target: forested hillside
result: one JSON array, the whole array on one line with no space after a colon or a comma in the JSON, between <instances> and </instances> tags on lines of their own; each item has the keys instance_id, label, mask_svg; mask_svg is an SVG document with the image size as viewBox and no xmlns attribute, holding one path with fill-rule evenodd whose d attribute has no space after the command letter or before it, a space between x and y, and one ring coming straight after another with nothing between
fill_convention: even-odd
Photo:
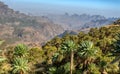
<instances>
[{"instance_id":1,"label":"forested hillside","mask_svg":"<svg viewBox=\"0 0 120 74\"><path fill-rule=\"evenodd\" d=\"M5 41L1 40L0 42L1 46L1 55L0 59L1 63L0 68L0 73L3 74L11 74L15 73L22 74L64 74L119 74L120 72L119 62L120 56L120 32L120 26L118 22L119 21L112 23L111 25L99 28L91 28L89 32L88 33L80 32L76 35L71 35L67 34L63 37L62 38L58 37L56 37L49 41L43 46L40 47L40 46L29 47L23 44L19 44L15 46L11 46L7 47L6 46L3 48ZM114 24L114 23L116 23L118 24Z\"/></svg>"},{"instance_id":2,"label":"forested hillside","mask_svg":"<svg viewBox=\"0 0 120 74\"><path fill-rule=\"evenodd\" d=\"M47 17L45 16L30 16L25 14L18 11L15 11L4 4L4 3L0 2L0 74L120 74L120 19L116 21L113 21L119 18L109 18L107 19L103 16L96 15L92 16L84 14L82 15L76 15L78 14L71 15L67 14L60 16ZM68 29L70 29L75 29L72 31ZM78 32L79 29L79 34Z\"/></svg>"}]
</instances>

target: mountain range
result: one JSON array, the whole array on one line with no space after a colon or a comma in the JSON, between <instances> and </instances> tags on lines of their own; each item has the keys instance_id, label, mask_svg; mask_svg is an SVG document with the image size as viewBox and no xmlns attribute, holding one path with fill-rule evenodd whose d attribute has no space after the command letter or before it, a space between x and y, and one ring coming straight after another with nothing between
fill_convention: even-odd
<instances>
[{"instance_id":1,"label":"mountain range","mask_svg":"<svg viewBox=\"0 0 120 74\"><path fill-rule=\"evenodd\" d=\"M98 27L108 24L118 19L119 18L105 18L104 16L96 15L90 15L84 14L80 15L76 14L70 15L67 13L66 13L63 15L56 15L38 16L33 16L27 15L18 11L14 11L14 10L10 8L2 2L0 2L0 39L5 40L6 43L11 44L15 44L22 43L30 45L39 45L43 44L52 38L54 38L56 36L62 36L62 34L66 34L67 32L71 33L75 33L76 35L76 31L80 31L87 28ZM68 30L70 31L67 31Z\"/></svg>"},{"instance_id":2,"label":"mountain range","mask_svg":"<svg viewBox=\"0 0 120 74\"><path fill-rule=\"evenodd\" d=\"M100 27L105 25L109 24L118 19L119 18L113 18L115 17L109 18L107 18L103 16L99 15L95 15L81 14L82 15L75 14L71 15L67 13L66 13L62 15L49 15L45 16L47 17L51 20L56 24L60 24L64 29L73 30L78 30L86 28Z\"/></svg>"}]
</instances>

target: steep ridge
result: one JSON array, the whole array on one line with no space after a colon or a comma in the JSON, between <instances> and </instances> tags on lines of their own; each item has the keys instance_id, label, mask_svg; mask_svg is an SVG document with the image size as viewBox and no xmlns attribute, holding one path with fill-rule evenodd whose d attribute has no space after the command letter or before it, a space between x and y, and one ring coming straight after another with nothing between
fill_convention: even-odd
<instances>
[{"instance_id":1,"label":"steep ridge","mask_svg":"<svg viewBox=\"0 0 120 74\"><path fill-rule=\"evenodd\" d=\"M25 14L21 13L18 11L14 11L14 10L10 8L6 5L4 3L0 2L0 39L6 40L6 43L12 44L21 43L29 44L33 43L37 44L41 44L52 38L57 35L63 32L65 30L59 25L57 25L52 22L48 19L44 17L39 17L39 18L31 16L29 16Z\"/></svg>"}]
</instances>

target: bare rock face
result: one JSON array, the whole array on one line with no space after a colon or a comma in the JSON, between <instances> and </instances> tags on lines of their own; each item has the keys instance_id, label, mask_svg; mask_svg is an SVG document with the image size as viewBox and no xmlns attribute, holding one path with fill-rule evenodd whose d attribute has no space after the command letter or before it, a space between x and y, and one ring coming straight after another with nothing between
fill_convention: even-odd
<instances>
[{"instance_id":1,"label":"bare rock face","mask_svg":"<svg viewBox=\"0 0 120 74\"><path fill-rule=\"evenodd\" d=\"M9 8L8 6L1 2L0 3L0 39L6 40L6 43L13 44L19 43L32 44L30 43L35 44L41 44L47 41L57 35L63 32L65 30L59 25L57 25L50 21L49 19L42 17L36 18L38 17L29 16L25 14L19 12Z\"/></svg>"}]
</instances>

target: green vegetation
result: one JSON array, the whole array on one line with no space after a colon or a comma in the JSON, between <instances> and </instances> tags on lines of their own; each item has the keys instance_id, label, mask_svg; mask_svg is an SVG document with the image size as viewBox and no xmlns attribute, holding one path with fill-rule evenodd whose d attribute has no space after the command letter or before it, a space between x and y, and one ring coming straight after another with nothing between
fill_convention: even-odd
<instances>
[{"instance_id":1,"label":"green vegetation","mask_svg":"<svg viewBox=\"0 0 120 74\"><path fill-rule=\"evenodd\" d=\"M74 57L74 52L76 49L76 44L72 41L69 40L69 41L64 42L62 45L61 49L65 52L68 52L69 55L70 52L70 59L71 57L70 62L70 74L72 74L73 69L74 65L73 63ZM66 53L66 54L67 54L67 53Z\"/></svg>"},{"instance_id":2,"label":"green vegetation","mask_svg":"<svg viewBox=\"0 0 120 74\"><path fill-rule=\"evenodd\" d=\"M13 62L13 73L17 73L22 74L26 73L29 69L28 64L28 60L27 60L23 58L15 58Z\"/></svg>"},{"instance_id":3,"label":"green vegetation","mask_svg":"<svg viewBox=\"0 0 120 74\"><path fill-rule=\"evenodd\" d=\"M83 41L83 42L81 42L80 47L79 47L78 54L82 59L83 60L83 67L82 67L83 73L88 74L90 69L90 71L92 71L91 73L95 73L94 71L91 70L91 68L93 68L93 66L95 66L95 64L92 63L95 60L95 58L97 58L98 56L97 56L100 53L100 50L98 50L98 48L94 47L93 43L89 41ZM91 67L92 66L92 67Z\"/></svg>"},{"instance_id":4,"label":"green vegetation","mask_svg":"<svg viewBox=\"0 0 120 74\"><path fill-rule=\"evenodd\" d=\"M14 55L16 56L25 57L28 53L28 47L23 44L18 44L14 49Z\"/></svg>"},{"instance_id":5,"label":"green vegetation","mask_svg":"<svg viewBox=\"0 0 120 74\"><path fill-rule=\"evenodd\" d=\"M1 48L1 52L5 52L0 54L1 55L0 59L5 59L0 62L0 74L62 74L60 73L65 74L119 74L120 72L120 65L119 67L120 61L120 26L116 25L110 25L110 26L98 28L91 28L89 32L87 33L81 32L77 35L70 35L68 34L61 38L60 37L56 37L51 40L41 47L29 47L23 44L19 44L14 47L15 46ZM3 41L0 41L1 47L5 45L2 45Z\"/></svg>"},{"instance_id":6,"label":"green vegetation","mask_svg":"<svg viewBox=\"0 0 120 74\"><path fill-rule=\"evenodd\" d=\"M0 62L5 61L7 59L3 56L4 55L0 56ZM3 45L1 44L5 41L0 41L0 45ZM0 50L1 55L3 52L3 50Z\"/></svg>"}]
</instances>

